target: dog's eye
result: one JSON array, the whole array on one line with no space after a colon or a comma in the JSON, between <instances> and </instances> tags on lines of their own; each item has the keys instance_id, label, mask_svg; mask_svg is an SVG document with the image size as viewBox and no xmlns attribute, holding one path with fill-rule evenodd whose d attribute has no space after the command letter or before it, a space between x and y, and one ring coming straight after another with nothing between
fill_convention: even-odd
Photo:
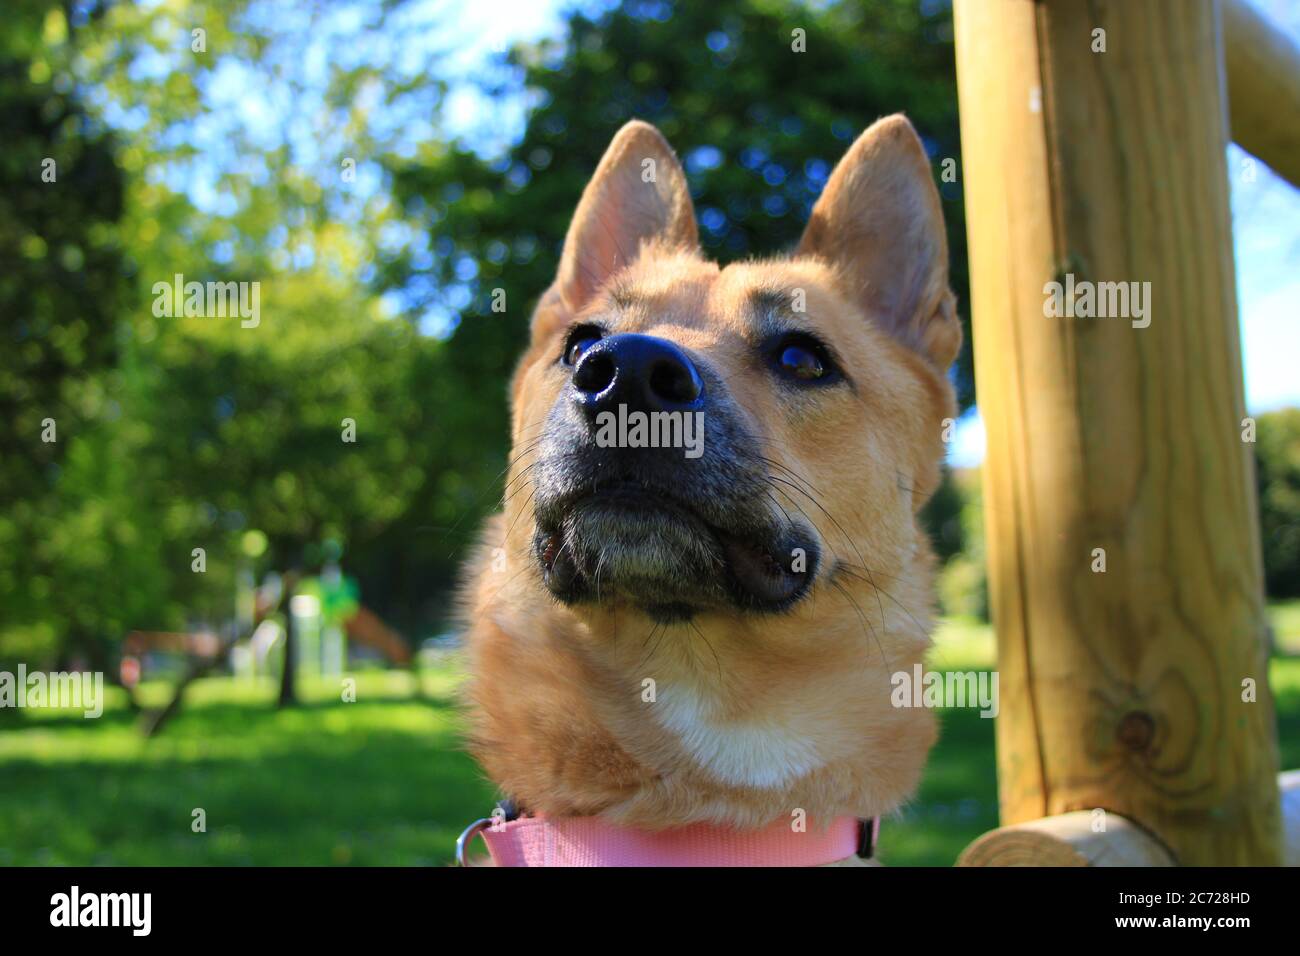
<instances>
[{"instance_id":1,"label":"dog's eye","mask_svg":"<svg viewBox=\"0 0 1300 956\"><path fill-rule=\"evenodd\" d=\"M824 346L812 337L804 335L792 335L784 337L777 342L771 354L774 365L781 374L800 381L824 381L834 376L836 370Z\"/></svg>"},{"instance_id":2,"label":"dog's eye","mask_svg":"<svg viewBox=\"0 0 1300 956\"><path fill-rule=\"evenodd\" d=\"M822 377L825 373L825 367L819 356L812 350L806 347L798 345L785 346L781 353L780 360L781 367L798 379L813 379Z\"/></svg>"},{"instance_id":3,"label":"dog's eye","mask_svg":"<svg viewBox=\"0 0 1300 956\"><path fill-rule=\"evenodd\" d=\"M573 329L567 337L562 358L566 365L575 365L588 348L592 346L602 338L602 330L595 326L585 325Z\"/></svg>"}]
</instances>

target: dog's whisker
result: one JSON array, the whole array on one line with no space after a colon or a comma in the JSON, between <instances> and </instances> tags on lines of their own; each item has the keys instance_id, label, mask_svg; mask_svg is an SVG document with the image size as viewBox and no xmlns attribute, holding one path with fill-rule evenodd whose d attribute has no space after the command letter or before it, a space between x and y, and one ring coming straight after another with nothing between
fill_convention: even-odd
<instances>
[{"instance_id":1,"label":"dog's whisker","mask_svg":"<svg viewBox=\"0 0 1300 956\"><path fill-rule=\"evenodd\" d=\"M661 622L656 622L647 635L642 644L643 651L654 636L656 632L662 629L666 632L667 623ZM653 648L640 662L637 669L640 671L644 671L658 649L659 645L657 641Z\"/></svg>"},{"instance_id":2,"label":"dog's whisker","mask_svg":"<svg viewBox=\"0 0 1300 956\"><path fill-rule=\"evenodd\" d=\"M840 569L843 573L852 578L869 584L878 594L882 594L889 599L903 611L922 636L928 638L929 632L915 616L911 613L910 609L887 590L878 586L872 578L862 576L852 569L856 566L840 564ZM902 578L902 574L893 576Z\"/></svg>"},{"instance_id":3,"label":"dog's whisker","mask_svg":"<svg viewBox=\"0 0 1300 956\"><path fill-rule=\"evenodd\" d=\"M508 541L511 534L521 518L528 513L528 506L535 497L537 489L533 484L529 497L524 503L519 514L511 523L505 536Z\"/></svg>"},{"instance_id":4,"label":"dog's whisker","mask_svg":"<svg viewBox=\"0 0 1300 956\"><path fill-rule=\"evenodd\" d=\"M857 545L840 523L821 503L817 498L799 489L792 482L784 481L782 482L794 487L807 497L815 506L821 510L837 529L857 555L861 567L866 570L869 578L872 574L867 567L865 559ZM885 617L882 603L879 597L879 589L872 580L872 586L876 591L876 598L883 627ZM777 481L783 481L779 477L771 476Z\"/></svg>"},{"instance_id":5,"label":"dog's whisker","mask_svg":"<svg viewBox=\"0 0 1300 956\"><path fill-rule=\"evenodd\" d=\"M895 469L897 486L912 495L917 494L918 490L914 485L904 485L897 481L902 476L897 471L894 463L882 458L872 448L862 448L858 450L868 459L884 469ZM790 449L787 444L771 436L767 436L764 440L766 444L771 445L788 453ZM788 472L794 474L787 466L779 465ZM794 475L807 483L807 479L796 474Z\"/></svg>"},{"instance_id":6,"label":"dog's whisker","mask_svg":"<svg viewBox=\"0 0 1300 956\"><path fill-rule=\"evenodd\" d=\"M500 506L504 508L505 504L513 498L525 485L520 484L512 492L510 488L531 472L540 462L535 461L530 463L517 474L511 480L503 491L503 496Z\"/></svg>"},{"instance_id":7,"label":"dog's whisker","mask_svg":"<svg viewBox=\"0 0 1300 956\"><path fill-rule=\"evenodd\" d=\"M813 527L820 540L825 543L833 559L838 563L840 559L833 546L830 539L822 530L818 524L786 490L773 484L773 489L783 495L809 522ZM773 476L766 476L769 481L773 481ZM790 517L786 512L787 521Z\"/></svg>"},{"instance_id":8,"label":"dog's whisker","mask_svg":"<svg viewBox=\"0 0 1300 956\"><path fill-rule=\"evenodd\" d=\"M598 559L594 575L594 579L597 603L601 602L601 575L607 556L607 552L602 550Z\"/></svg>"},{"instance_id":9,"label":"dog's whisker","mask_svg":"<svg viewBox=\"0 0 1300 956\"><path fill-rule=\"evenodd\" d=\"M887 673L892 673L893 669L889 662L887 655L876 631L856 601L845 587L837 581L831 580L831 585L852 605L860 620L870 634L876 644Z\"/></svg>"},{"instance_id":10,"label":"dog's whisker","mask_svg":"<svg viewBox=\"0 0 1300 956\"><path fill-rule=\"evenodd\" d=\"M692 628L709 649L714 658L718 673L719 685L725 689L726 682L720 659L715 649L704 633L699 627L694 620L690 620L689 623Z\"/></svg>"}]
</instances>

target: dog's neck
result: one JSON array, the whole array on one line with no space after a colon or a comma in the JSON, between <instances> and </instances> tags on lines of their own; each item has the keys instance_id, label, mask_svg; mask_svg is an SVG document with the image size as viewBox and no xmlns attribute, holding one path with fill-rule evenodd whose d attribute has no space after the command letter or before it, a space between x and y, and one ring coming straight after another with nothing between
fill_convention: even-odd
<instances>
[{"instance_id":1,"label":"dog's neck","mask_svg":"<svg viewBox=\"0 0 1300 956\"><path fill-rule=\"evenodd\" d=\"M896 804L900 776L913 780L933 733L926 721L881 719L880 701L888 701L891 673L910 668L923 652L928 621L924 602L905 595L878 603L861 584L822 592L790 615L768 618L708 613L676 623L656 622L630 609L570 609L536 601L523 580L508 594L497 593L477 614L471 650L474 749L495 782L531 809L554 817L595 815L636 826L665 827L704 821L756 828L801 812L815 818L878 815ZM914 648L903 661L882 661L875 635L895 634L884 646Z\"/></svg>"}]
</instances>

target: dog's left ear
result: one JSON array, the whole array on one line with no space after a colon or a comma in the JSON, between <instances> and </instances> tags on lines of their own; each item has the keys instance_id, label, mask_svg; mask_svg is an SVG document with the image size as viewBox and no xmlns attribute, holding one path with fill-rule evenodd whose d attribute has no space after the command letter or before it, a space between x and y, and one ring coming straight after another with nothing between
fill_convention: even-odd
<instances>
[{"instance_id":1,"label":"dog's left ear","mask_svg":"<svg viewBox=\"0 0 1300 956\"><path fill-rule=\"evenodd\" d=\"M847 291L871 316L905 344L917 350L942 369L948 368L960 348L962 333L948 281L948 255L941 205L923 146L910 122L900 113L877 121L859 137L836 167L814 209L795 255L815 256L836 266Z\"/></svg>"}]
</instances>

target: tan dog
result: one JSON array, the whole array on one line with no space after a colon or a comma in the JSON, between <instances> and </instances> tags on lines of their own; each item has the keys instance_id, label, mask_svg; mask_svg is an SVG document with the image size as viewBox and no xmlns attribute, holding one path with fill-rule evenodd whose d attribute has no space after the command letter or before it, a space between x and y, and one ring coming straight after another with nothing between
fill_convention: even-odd
<instances>
[{"instance_id":1,"label":"tan dog","mask_svg":"<svg viewBox=\"0 0 1300 956\"><path fill-rule=\"evenodd\" d=\"M891 674L911 671L928 647L932 613L931 551L915 517L939 480L942 420L955 412L946 372L960 346L940 205L922 146L907 119L894 115L869 127L837 165L793 256L720 267L702 258L684 172L656 128L634 121L619 131L587 187L572 222L556 279L535 310L529 345L511 384L513 445L504 512L490 521L466 591L473 751L495 783L529 812L554 817L590 816L650 830L704 821L754 829L803 811L812 819L879 816L899 806L915 788L937 730L930 712L891 706ZM680 447L637 447L635 434L606 428L628 412L667 413Z\"/></svg>"}]
</instances>

